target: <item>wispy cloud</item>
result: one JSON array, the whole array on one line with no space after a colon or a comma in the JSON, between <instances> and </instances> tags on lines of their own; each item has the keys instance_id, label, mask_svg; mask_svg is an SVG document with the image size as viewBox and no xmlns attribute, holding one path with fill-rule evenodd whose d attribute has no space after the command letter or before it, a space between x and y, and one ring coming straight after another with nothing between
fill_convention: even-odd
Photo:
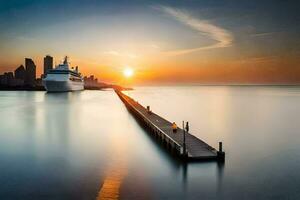
<instances>
[{"instance_id":1,"label":"wispy cloud","mask_svg":"<svg viewBox=\"0 0 300 200\"><path fill-rule=\"evenodd\" d=\"M116 51L111 50L113 51L108 51L104 52L104 54L109 55L120 56L120 53Z\"/></svg>"},{"instance_id":2,"label":"wispy cloud","mask_svg":"<svg viewBox=\"0 0 300 200\"><path fill-rule=\"evenodd\" d=\"M121 53L118 51L110 50L112 51L109 51L103 52L103 54L115 56L126 57L133 59L137 58L138 56L134 53Z\"/></svg>"},{"instance_id":3,"label":"wispy cloud","mask_svg":"<svg viewBox=\"0 0 300 200\"><path fill-rule=\"evenodd\" d=\"M156 8L165 13L171 16L176 20L182 23L199 32L199 34L204 35L215 41L216 42L208 46L178 50L176 50L167 52L167 54L172 55L178 55L185 54L201 50L220 48L231 46L232 43L234 38L231 32L212 23L206 20L202 20L194 17L188 13L188 12L173 8L165 6L158 6L160 7L156 7Z\"/></svg>"},{"instance_id":4,"label":"wispy cloud","mask_svg":"<svg viewBox=\"0 0 300 200\"><path fill-rule=\"evenodd\" d=\"M154 49L159 49L160 47L159 46L155 44L152 44L150 45L149 46Z\"/></svg>"},{"instance_id":5,"label":"wispy cloud","mask_svg":"<svg viewBox=\"0 0 300 200\"><path fill-rule=\"evenodd\" d=\"M240 59L235 59L231 62L235 63L244 64L248 63L252 64L261 63L267 63L274 62L279 59L279 57L275 55L266 56L268 55L264 56L248 57Z\"/></svg>"},{"instance_id":6,"label":"wispy cloud","mask_svg":"<svg viewBox=\"0 0 300 200\"><path fill-rule=\"evenodd\" d=\"M270 36L275 34L279 32L264 32L262 33L257 33L250 35L253 37L261 37Z\"/></svg>"},{"instance_id":7,"label":"wispy cloud","mask_svg":"<svg viewBox=\"0 0 300 200\"><path fill-rule=\"evenodd\" d=\"M276 56L262 56L260 57L254 57L247 59L247 61L259 63L264 62L271 62L276 60L277 59L279 58Z\"/></svg>"}]
</instances>

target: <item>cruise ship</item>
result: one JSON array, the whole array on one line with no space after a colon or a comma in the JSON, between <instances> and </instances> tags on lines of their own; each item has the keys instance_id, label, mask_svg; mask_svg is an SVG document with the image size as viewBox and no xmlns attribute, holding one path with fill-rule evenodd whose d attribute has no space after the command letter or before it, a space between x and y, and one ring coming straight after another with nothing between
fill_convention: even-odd
<instances>
[{"instance_id":1,"label":"cruise ship","mask_svg":"<svg viewBox=\"0 0 300 200\"><path fill-rule=\"evenodd\" d=\"M66 56L62 64L60 64L53 69L48 71L46 77L43 78L43 84L47 92L64 92L75 91L84 90L84 81L81 75L78 70L78 67L75 68L75 70L69 68L69 66L68 57Z\"/></svg>"}]
</instances>

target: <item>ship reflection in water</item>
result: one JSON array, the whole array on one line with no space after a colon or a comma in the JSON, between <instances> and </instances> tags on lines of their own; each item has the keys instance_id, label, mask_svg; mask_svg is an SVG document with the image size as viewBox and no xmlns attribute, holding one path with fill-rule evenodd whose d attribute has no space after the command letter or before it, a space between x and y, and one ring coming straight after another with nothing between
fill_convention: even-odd
<instances>
[{"instance_id":1,"label":"ship reflection in water","mask_svg":"<svg viewBox=\"0 0 300 200\"><path fill-rule=\"evenodd\" d=\"M224 148L227 154L225 164L213 162L182 164L162 148L134 119L113 91L87 91L68 93L23 92L0 92L0 163L0 199L201 199L269 199L273 197L281 199L287 195L293 199L300 199L298 187L300 183L300 150L300 139L297 132L300 128L298 121L300 110L300 89L295 87L218 87L182 87L138 88L128 93L144 105L151 105L152 110L166 118L179 124L183 120L190 121L190 131L216 147L219 140L224 142ZM180 107L177 102L183 103Z\"/></svg>"}]
</instances>

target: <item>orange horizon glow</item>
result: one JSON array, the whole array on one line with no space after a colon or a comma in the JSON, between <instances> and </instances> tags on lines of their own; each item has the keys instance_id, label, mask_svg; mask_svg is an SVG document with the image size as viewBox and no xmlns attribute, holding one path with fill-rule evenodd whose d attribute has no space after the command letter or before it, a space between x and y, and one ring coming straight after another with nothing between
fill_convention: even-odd
<instances>
[{"instance_id":1,"label":"orange horizon glow","mask_svg":"<svg viewBox=\"0 0 300 200\"><path fill-rule=\"evenodd\" d=\"M75 56L71 57L70 56L71 66L78 66L81 73L85 76L94 75L99 78L100 81L111 83L124 83L124 78L130 78L130 84L160 84L193 83L266 83L270 82L281 83L300 83L300 67L295 67L297 60L291 57L289 58L268 60L258 59L252 59L236 61L226 60L224 58L217 61L209 60L199 65L195 60L191 60L184 65L184 62L188 62L188 60L182 59L177 59L177 63L173 63L166 59L157 57L157 60L139 60L141 64L137 62L132 63L137 67L134 71L130 68L126 69L122 66L121 62L115 59L110 60L116 65L100 65L87 62L81 59L76 59ZM43 73L43 57L37 56L32 58L37 66L37 78ZM2 72L11 70L11 68L6 69L2 67ZM15 69L24 62L20 61L20 64L15 64ZM284 64L284 68L280 67Z\"/></svg>"}]
</instances>

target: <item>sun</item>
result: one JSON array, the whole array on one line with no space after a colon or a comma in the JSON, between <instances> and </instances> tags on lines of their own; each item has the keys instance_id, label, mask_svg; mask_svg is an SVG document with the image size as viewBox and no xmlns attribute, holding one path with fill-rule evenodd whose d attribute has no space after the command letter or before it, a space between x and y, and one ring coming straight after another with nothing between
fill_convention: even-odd
<instances>
[{"instance_id":1,"label":"sun","mask_svg":"<svg viewBox=\"0 0 300 200\"><path fill-rule=\"evenodd\" d=\"M128 78L132 77L134 73L134 70L131 68L125 68L123 71L124 76Z\"/></svg>"}]
</instances>

